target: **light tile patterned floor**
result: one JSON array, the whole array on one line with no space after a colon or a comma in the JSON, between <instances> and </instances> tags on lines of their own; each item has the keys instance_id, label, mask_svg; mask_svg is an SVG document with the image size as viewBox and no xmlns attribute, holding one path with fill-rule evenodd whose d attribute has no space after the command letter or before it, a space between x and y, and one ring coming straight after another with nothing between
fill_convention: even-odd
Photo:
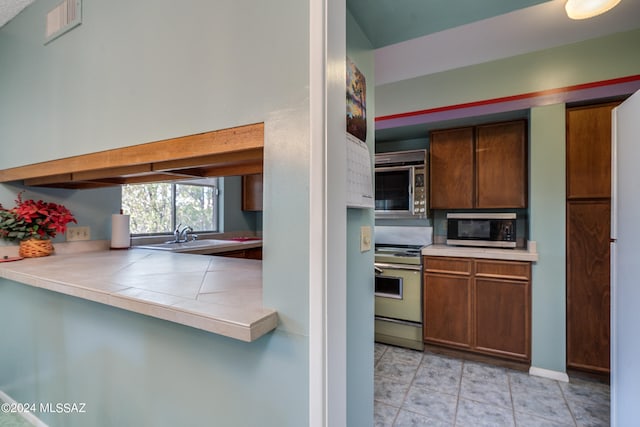
<instances>
[{"instance_id":1,"label":"light tile patterned floor","mask_svg":"<svg viewBox=\"0 0 640 427\"><path fill-rule=\"evenodd\" d=\"M576 427L609 426L609 386L598 382L578 379L573 379L568 383L532 376L526 373L481 363L457 359L428 352L424 353L375 343L375 427L441 426L470 427L486 426L497 427L507 426L530 427L571 426Z\"/></svg>"},{"instance_id":2,"label":"light tile patterned floor","mask_svg":"<svg viewBox=\"0 0 640 427\"><path fill-rule=\"evenodd\" d=\"M4 411L0 410L0 427L30 427L33 425L28 422L18 414ZM5 402L0 399L0 405Z\"/></svg>"}]
</instances>

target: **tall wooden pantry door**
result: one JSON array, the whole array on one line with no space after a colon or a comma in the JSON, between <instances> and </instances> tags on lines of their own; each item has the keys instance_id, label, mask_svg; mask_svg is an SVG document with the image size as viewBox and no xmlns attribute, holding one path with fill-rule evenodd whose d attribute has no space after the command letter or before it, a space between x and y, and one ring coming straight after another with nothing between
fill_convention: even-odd
<instances>
[{"instance_id":1,"label":"tall wooden pantry door","mask_svg":"<svg viewBox=\"0 0 640 427\"><path fill-rule=\"evenodd\" d=\"M607 374L610 369L610 230L611 192L611 112L618 102L567 109L567 197L566 201L567 251L567 368Z\"/></svg>"}]
</instances>

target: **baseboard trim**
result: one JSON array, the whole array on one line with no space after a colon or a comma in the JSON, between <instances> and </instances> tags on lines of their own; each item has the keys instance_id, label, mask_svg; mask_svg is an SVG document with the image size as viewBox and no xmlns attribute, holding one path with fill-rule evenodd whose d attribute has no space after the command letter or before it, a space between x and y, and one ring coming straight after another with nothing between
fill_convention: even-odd
<instances>
[{"instance_id":1,"label":"baseboard trim","mask_svg":"<svg viewBox=\"0 0 640 427\"><path fill-rule=\"evenodd\" d=\"M14 412L20 416L35 427L47 427L49 426L42 421L31 412ZM0 389L0 400L11 405L17 405L18 403L12 398Z\"/></svg>"},{"instance_id":2,"label":"baseboard trim","mask_svg":"<svg viewBox=\"0 0 640 427\"><path fill-rule=\"evenodd\" d=\"M531 366L529 370L529 375L547 378L563 382L569 382L569 378L567 373L563 372L555 371L537 367Z\"/></svg>"}]
</instances>

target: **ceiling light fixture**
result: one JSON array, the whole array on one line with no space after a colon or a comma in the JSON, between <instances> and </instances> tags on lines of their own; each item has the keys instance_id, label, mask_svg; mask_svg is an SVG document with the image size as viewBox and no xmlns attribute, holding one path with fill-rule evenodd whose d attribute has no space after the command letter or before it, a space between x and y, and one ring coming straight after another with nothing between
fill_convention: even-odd
<instances>
[{"instance_id":1,"label":"ceiling light fixture","mask_svg":"<svg viewBox=\"0 0 640 427\"><path fill-rule=\"evenodd\" d=\"M576 20L586 19L605 13L617 5L622 0L567 0L565 6L566 12L569 18Z\"/></svg>"}]
</instances>

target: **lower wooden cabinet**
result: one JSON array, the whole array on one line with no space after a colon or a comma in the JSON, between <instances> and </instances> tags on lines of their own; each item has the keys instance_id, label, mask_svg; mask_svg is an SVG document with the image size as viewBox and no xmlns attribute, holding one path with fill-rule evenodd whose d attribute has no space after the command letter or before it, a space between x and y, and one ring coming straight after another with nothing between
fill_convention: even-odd
<instances>
[{"instance_id":1,"label":"lower wooden cabinet","mask_svg":"<svg viewBox=\"0 0 640 427\"><path fill-rule=\"evenodd\" d=\"M504 357L528 361L530 357L530 329L529 282L524 281L481 278L476 277L475 282L475 349L481 351Z\"/></svg>"},{"instance_id":2,"label":"lower wooden cabinet","mask_svg":"<svg viewBox=\"0 0 640 427\"><path fill-rule=\"evenodd\" d=\"M255 248L243 249L225 252L213 254L213 255L229 257L236 258L253 259L262 260L262 248L260 247Z\"/></svg>"},{"instance_id":3,"label":"lower wooden cabinet","mask_svg":"<svg viewBox=\"0 0 640 427\"><path fill-rule=\"evenodd\" d=\"M472 284L472 260L431 257L427 257L425 264L425 270L423 300L424 315L423 330L425 341L466 349L471 348Z\"/></svg>"},{"instance_id":4,"label":"lower wooden cabinet","mask_svg":"<svg viewBox=\"0 0 640 427\"><path fill-rule=\"evenodd\" d=\"M531 266L530 262L507 261L467 258L424 257L424 342L530 363L531 347L531 299L530 290Z\"/></svg>"},{"instance_id":5,"label":"lower wooden cabinet","mask_svg":"<svg viewBox=\"0 0 640 427\"><path fill-rule=\"evenodd\" d=\"M429 276L429 284L425 298L425 315L426 335L431 341L463 348L471 348L471 337L470 322L471 282L469 278L434 274ZM439 307L446 307L445 311Z\"/></svg>"},{"instance_id":6,"label":"lower wooden cabinet","mask_svg":"<svg viewBox=\"0 0 640 427\"><path fill-rule=\"evenodd\" d=\"M592 201L568 201L567 206L567 368L577 369L606 374L610 372L610 218L611 201L607 200L596 200Z\"/></svg>"}]
</instances>

